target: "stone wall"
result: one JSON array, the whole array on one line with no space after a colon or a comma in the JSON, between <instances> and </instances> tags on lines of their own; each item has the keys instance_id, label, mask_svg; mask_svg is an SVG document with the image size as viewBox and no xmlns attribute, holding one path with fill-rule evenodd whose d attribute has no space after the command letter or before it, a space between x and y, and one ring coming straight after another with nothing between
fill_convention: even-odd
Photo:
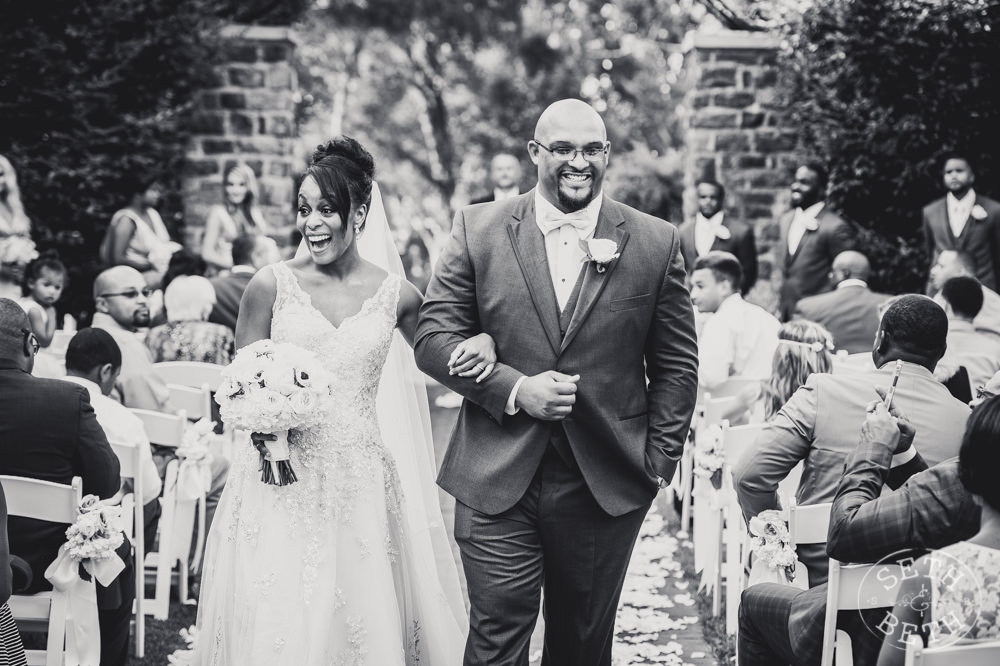
<instances>
[{"instance_id":1,"label":"stone wall","mask_svg":"<svg viewBox=\"0 0 1000 666\"><path fill-rule=\"evenodd\" d=\"M239 160L248 164L257 175L262 212L279 243L285 244L293 222L294 175L298 168L295 150L294 96L297 91L297 79L293 64L295 44L292 31L286 27L230 25L223 29L225 61L215 68L215 86L200 92L189 120L192 136L188 150L183 185L185 209L185 244L191 248L200 248L205 219L210 207L223 201L223 181L226 171Z\"/></svg>"},{"instance_id":2,"label":"stone wall","mask_svg":"<svg viewBox=\"0 0 1000 666\"><path fill-rule=\"evenodd\" d=\"M749 298L768 308L775 304L776 273L771 255L779 236L776 218L788 208L789 187L796 158L797 132L783 127L776 99L778 39L766 34L726 31L696 36L687 55L686 67L693 82L686 103L689 115L686 140L685 181L685 218L696 214L694 184L701 177L713 177L726 187L726 215L744 221L755 227L760 260L760 278Z\"/></svg>"}]
</instances>

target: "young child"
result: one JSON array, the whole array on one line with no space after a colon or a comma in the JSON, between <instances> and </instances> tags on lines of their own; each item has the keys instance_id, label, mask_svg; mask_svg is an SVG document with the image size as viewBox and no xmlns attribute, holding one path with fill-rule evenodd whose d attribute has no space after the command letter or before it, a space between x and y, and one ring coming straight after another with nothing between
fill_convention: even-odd
<instances>
[{"instance_id":1,"label":"young child","mask_svg":"<svg viewBox=\"0 0 1000 666\"><path fill-rule=\"evenodd\" d=\"M51 344L57 325L57 316L54 305L59 299L65 286L67 274L66 268L54 253L46 252L29 264L25 272L24 295L21 304L28 315L32 330L41 347L47 347Z\"/></svg>"}]
</instances>

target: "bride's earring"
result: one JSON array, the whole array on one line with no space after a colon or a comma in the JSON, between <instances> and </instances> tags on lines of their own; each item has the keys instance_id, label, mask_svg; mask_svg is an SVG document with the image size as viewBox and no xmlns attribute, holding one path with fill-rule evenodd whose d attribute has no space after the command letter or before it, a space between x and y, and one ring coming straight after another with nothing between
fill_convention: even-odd
<instances>
[{"instance_id":1,"label":"bride's earring","mask_svg":"<svg viewBox=\"0 0 1000 666\"><path fill-rule=\"evenodd\" d=\"M362 226L360 225L355 225L354 228L355 237L357 238L361 236L363 231Z\"/></svg>"}]
</instances>

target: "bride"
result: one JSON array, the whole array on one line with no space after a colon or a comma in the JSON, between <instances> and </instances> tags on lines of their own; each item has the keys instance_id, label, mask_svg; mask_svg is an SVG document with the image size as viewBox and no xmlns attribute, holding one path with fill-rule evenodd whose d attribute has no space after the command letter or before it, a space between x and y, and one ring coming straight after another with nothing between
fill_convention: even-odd
<instances>
[{"instance_id":1,"label":"bride","mask_svg":"<svg viewBox=\"0 0 1000 666\"><path fill-rule=\"evenodd\" d=\"M467 618L456 567L438 505L426 396L409 347L399 341L396 330L411 344L422 296L401 277L401 263L392 243L378 191L372 197L374 164L371 155L354 140L343 136L318 147L299 188L297 222L307 252L258 272L249 284L240 309L236 335L237 348L264 338L293 343L315 353L335 378L333 410L324 425L290 432L291 463L300 480L288 486L265 485L259 478L257 450L249 446L235 457L209 538L198 618L199 636L193 664L239 666L254 664L322 665L443 666L462 663ZM453 371L473 375L496 359L491 338L478 336L460 345ZM257 446L273 436L253 433ZM367 219L374 228L364 234Z\"/></svg>"}]
</instances>

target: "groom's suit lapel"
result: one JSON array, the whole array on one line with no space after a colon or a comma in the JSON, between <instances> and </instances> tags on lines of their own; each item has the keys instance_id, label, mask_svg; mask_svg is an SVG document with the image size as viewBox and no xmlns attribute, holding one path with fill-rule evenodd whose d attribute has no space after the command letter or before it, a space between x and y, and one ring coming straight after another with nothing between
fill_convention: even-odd
<instances>
[{"instance_id":1,"label":"groom's suit lapel","mask_svg":"<svg viewBox=\"0 0 1000 666\"><path fill-rule=\"evenodd\" d=\"M603 273L598 273L595 266L588 261L584 267L584 275L575 311L563 337L559 349L560 353L567 348L592 310L612 274L623 258L620 257L609 264ZM606 197L601 207L594 235L595 239L609 239L617 243L618 253L623 253L629 237L624 227L625 219L619 206Z\"/></svg>"},{"instance_id":2,"label":"groom's suit lapel","mask_svg":"<svg viewBox=\"0 0 1000 666\"><path fill-rule=\"evenodd\" d=\"M558 353L560 348L559 311L547 259L544 237L535 221L534 200L534 190L522 196L522 202L516 207L508 226L508 232L518 264L523 274L535 309L540 319L548 341L554 352Z\"/></svg>"}]
</instances>

